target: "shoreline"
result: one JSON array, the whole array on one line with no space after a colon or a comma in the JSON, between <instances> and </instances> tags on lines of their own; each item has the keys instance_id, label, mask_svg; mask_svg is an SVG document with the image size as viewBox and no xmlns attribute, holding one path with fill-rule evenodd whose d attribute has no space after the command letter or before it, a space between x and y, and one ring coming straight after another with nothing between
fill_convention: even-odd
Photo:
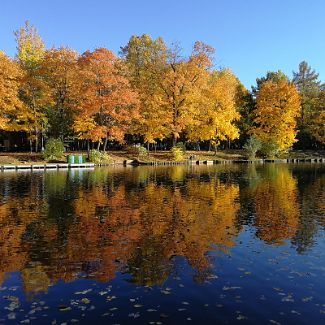
<instances>
[{"instance_id":1,"label":"shoreline","mask_svg":"<svg viewBox=\"0 0 325 325\"><path fill-rule=\"evenodd\" d=\"M188 165L206 165L229 164L267 164L272 163L281 164L289 164L308 163L312 164L319 163L325 163L325 158L288 158L284 159L275 159L235 160L197 160L175 161L146 161L132 160L116 161L112 163L105 163L101 164L89 163L74 164L62 163L28 164L6 164L0 165L0 171L15 170L41 170L54 169L58 170L75 169L88 169L98 167L106 167L118 165L131 166L135 167L142 166L165 166Z\"/></svg>"}]
</instances>

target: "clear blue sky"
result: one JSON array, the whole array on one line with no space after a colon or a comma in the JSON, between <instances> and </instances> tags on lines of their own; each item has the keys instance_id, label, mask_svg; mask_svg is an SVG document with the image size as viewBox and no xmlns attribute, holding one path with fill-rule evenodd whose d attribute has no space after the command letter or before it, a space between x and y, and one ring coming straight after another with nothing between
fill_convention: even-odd
<instances>
[{"instance_id":1,"label":"clear blue sky","mask_svg":"<svg viewBox=\"0 0 325 325\"><path fill-rule=\"evenodd\" d=\"M147 33L154 37L162 36L168 44L175 41L180 42L186 54L190 52L192 44L198 39L213 46L216 50L216 66L230 67L247 88L253 85L256 78L265 75L266 71L281 69L290 77L301 61L305 60L318 71L323 82L325 78L325 0L175 0L68 0L0 0L0 48L11 56L15 56L15 44L13 32L27 20L36 26L47 47L65 45L73 48L80 52L98 47L107 47L116 52L126 43L131 35Z\"/></svg>"}]
</instances>

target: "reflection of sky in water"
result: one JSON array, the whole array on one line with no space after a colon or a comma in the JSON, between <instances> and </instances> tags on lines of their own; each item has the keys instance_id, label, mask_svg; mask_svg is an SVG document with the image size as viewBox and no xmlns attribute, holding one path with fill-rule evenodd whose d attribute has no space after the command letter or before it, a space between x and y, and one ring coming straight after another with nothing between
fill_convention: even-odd
<instances>
[{"instance_id":1,"label":"reflection of sky in water","mask_svg":"<svg viewBox=\"0 0 325 325\"><path fill-rule=\"evenodd\" d=\"M0 173L0 323L58 323L71 322L88 323L92 320L102 323L199 323L204 318L205 323L227 322L262 323L321 323L325 321L325 255L324 251L325 201L325 168L321 165L220 166L189 166L124 168L120 167L89 170L50 171L33 173Z\"/></svg>"}]
</instances>

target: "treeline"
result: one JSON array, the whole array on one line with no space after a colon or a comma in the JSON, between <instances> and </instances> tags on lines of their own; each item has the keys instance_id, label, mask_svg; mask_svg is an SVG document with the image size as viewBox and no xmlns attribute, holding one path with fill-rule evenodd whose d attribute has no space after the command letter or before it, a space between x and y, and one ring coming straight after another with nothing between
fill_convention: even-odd
<instances>
[{"instance_id":1,"label":"treeline","mask_svg":"<svg viewBox=\"0 0 325 325\"><path fill-rule=\"evenodd\" d=\"M106 48L100 48L80 54L68 47L46 49L36 29L27 22L15 33L17 44L17 56L13 59L0 51L0 132L26 132L32 150L39 151L47 138L74 139L103 150L111 143L133 143L174 145L180 141L195 145L204 144L215 147L253 145L256 141L282 152L293 146L305 148L321 148L325 142L325 88L318 78L318 74L305 62L301 63L291 79L280 71L270 72L264 77L257 79L257 86L248 91L229 69L215 69L213 61L214 49L201 42L196 42L190 55L185 57L177 45L167 46L162 38L152 39L149 35L132 36L126 46L122 47L118 56Z\"/></svg>"}]
</instances>

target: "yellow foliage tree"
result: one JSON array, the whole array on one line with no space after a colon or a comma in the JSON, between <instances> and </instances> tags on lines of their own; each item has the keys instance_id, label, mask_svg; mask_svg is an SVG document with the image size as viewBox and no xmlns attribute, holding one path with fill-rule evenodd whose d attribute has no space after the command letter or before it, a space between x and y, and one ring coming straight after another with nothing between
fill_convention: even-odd
<instances>
[{"instance_id":1,"label":"yellow foliage tree","mask_svg":"<svg viewBox=\"0 0 325 325\"><path fill-rule=\"evenodd\" d=\"M152 39L149 35L145 34L141 36L132 36L126 46L122 49L122 53L125 58L129 73L129 79L133 87L137 90L139 98L139 118L133 123L131 133L143 136L144 142L151 143L155 143L157 139L164 139L168 134L168 128L165 119L165 113L161 108L162 100L159 91L159 86L162 79L162 75L167 66L167 48L162 38Z\"/></svg>"},{"instance_id":2,"label":"yellow foliage tree","mask_svg":"<svg viewBox=\"0 0 325 325\"><path fill-rule=\"evenodd\" d=\"M21 68L24 72L20 88L20 98L24 103L29 112L28 121L28 129L31 148L32 151L32 142L35 142L35 149L37 152L40 133L43 134L46 128L46 114L45 110L46 94L47 89L42 76L40 69L44 54L44 44L35 27L31 25L27 21L24 26L15 32L17 47L17 59Z\"/></svg>"},{"instance_id":3,"label":"yellow foliage tree","mask_svg":"<svg viewBox=\"0 0 325 325\"><path fill-rule=\"evenodd\" d=\"M13 131L21 131L26 129L26 123L27 113L25 107L18 97L18 93L22 76L24 75L18 64L5 55L6 54L0 51L0 130Z\"/></svg>"},{"instance_id":4,"label":"yellow foliage tree","mask_svg":"<svg viewBox=\"0 0 325 325\"><path fill-rule=\"evenodd\" d=\"M213 66L211 57L214 52L213 48L201 42L195 42L191 56L187 59L181 59L179 55L179 50L177 47L171 51L168 68L162 75L162 79L160 83L160 107L165 113L165 119L168 124L169 133L173 139L173 144L175 145L181 133L185 131L187 127L193 123L194 116L194 107L193 103L197 102L208 74L209 69Z\"/></svg>"},{"instance_id":5,"label":"yellow foliage tree","mask_svg":"<svg viewBox=\"0 0 325 325\"><path fill-rule=\"evenodd\" d=\"M296 128L297 122L297 118L300 114L300 98L297 90L295 86L285 80L276 81L268 80L261 84L256 97L256 106L254 124L251 133L256 135L263 142L276 144L279 150L285 150L291 147L293 143L297 141L295 138L297 132Z\"/></svg>"},{"instance_id":6,"label":"yellow foliage tree","mask_svg":"<svg viewBox=\"0 0 325 325\"><path fill-rule=\"evenodd\" d=\"M207 140L214 142L216 144L221 140L232 140L239 137L239 131L235 123L240 117L237 107L238 95L238 91L245 91L244 88L232 72L228 68L220 71L215 71L208 77L206 86L199 92L200 99L197 101L193 101L195 108L195 117L192 124L188 128L187 134L189 139L192 141Z\"/></svg>"},{"instance_id":7,"label":"yellow foliage tree","mask_svg":"<svg viewBox=\"0 0 325 325\"><path fill-rule=\"evenodd\" d=\"M132 82L139 91L141 104L140 111L140 119L136 124L133 132L142 135L144 138L145 142L154 143L157 139L161 139L172 136L174 144L188 125L192 122L193 116L193 109L192 101L196 100L208 71L212 66L212 62L211 55L215 52L213 48L201 42L195 42L191 55L187 58L182 57L178 46L168 49L162 39L153 40L147 35L142 35L141 37L133 36L130 40L127 46L123 49L123 53L130 68Z\"/></svg>"}]
</instances>

